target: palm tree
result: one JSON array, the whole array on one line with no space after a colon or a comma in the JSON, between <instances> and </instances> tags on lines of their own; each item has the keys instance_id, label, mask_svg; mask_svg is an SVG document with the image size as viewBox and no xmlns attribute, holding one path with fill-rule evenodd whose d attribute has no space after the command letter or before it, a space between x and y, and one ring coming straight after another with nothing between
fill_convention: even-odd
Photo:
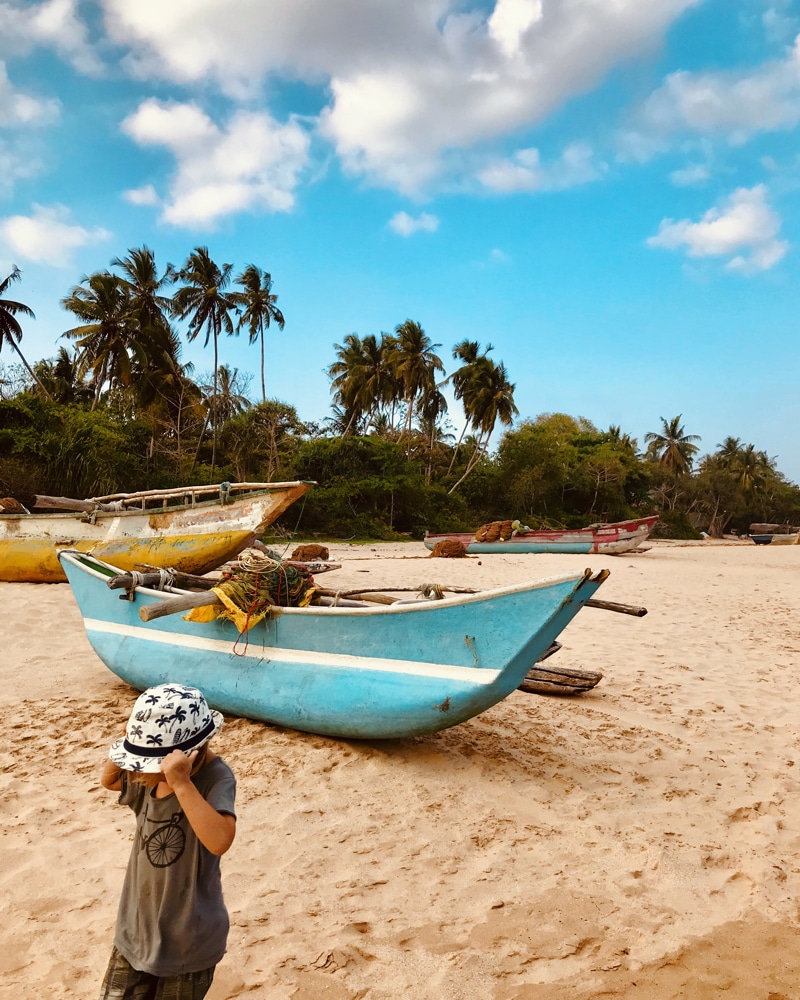
<instances>
[{"instance_id":1,"label":"palm tree","mask_svg":"<svg viewBox=\"0 0 800 1000\"><path fill-rule=\"evenodd\" d=\"M648 432L644 439L648 443L647 456L649 460L657 463L674 475L683 475L690 472L695 453L700 449L692 442L700 440L699 435L686 435L680 422L683 415L680 414L669 421L661 417L662 433Z\"/></svg>"},{"instance_id":2,"label":"palm tree","mask_svg":"<svg viewBox=\"0 0 800 1000\"><path fill-rule=\"evenodd\" d=\"M217 385L201 385L200 389L204 398L206 413L199 437L192 469L196 461L209 420L213 427L222 427L229 419L242 413L252 407L250 401L241 391L239 373L238 369L232 369L226 365L220 365L217 374Z\"/></svg>"},{"instance_id":3,"label":"palm tree","mask_svg":"<svg viewBox=\"0 0 800 1000\"><path fill-rule=\"evenodd\" d=\"M757 450L754 445L750 444L740 448L738 454L732 462L729 467L736 475L738 485L746 495L763 488L769 473L773 469L773 464L768 457L765 452Z\"/></svg>"},{"instance_id":4,"label":"palm tree","mask_svg":"<svg viewBox=\"0 0 800 1000\"><path fill-rule=\"evenodd\" d=\"M212 337L214 346L214 397L218 396L218 339L223 330L230 336L234 331L230 313L237 307L233 295L224 291L230 283L232 264L217 265L210 257L207 247L196 247L189 256L183 268L174 272L175 279L184 282L172 298L173 310L180 319L189 319L188 338L191 343L205 327L204 348ZM212 469L215 465L218 425L212 414L213 426Z\"/></svg>"},{"instance_id":5,"label":"palm tree","mask_svg":"<svg viewBox=\"0 0 800 1000\"><path fill-rule=\"evenodd\" d=\"M131 357L138 355L144 362L145 352L142 344L137 341L129 317L129 300L125 284L121 278L105 270L83 278L81 284L74 287L61 303L62 307L73 313L83 322L78 326L64 332L63 336L76 341L81 376L91 369L93 373L94 405L98 402L104 384L117 382L124 386L131 385Z\"/></svg>"},{"instance_id":6,"label":"palm tree","mask_svg":"<svg viewBox=\"0 0 800 1000\"><path fill-rule=\"evenodd\" d=\"M454 346L452 352L454 359L460 360L463 364L447 379L452 383L454 396L458 400L464 400L465 422L453 452L447 472L448 476L454 465L461 445L470 422L467 401L470 396L470 385L479 383L481 371L487 366L491 366L492 362L488 359L488 355L493 349L492 344L487 345L485 352L481 355L479 342L465 339Z\"/></svg>"},{"instance_id":7,"label":"palm tree","mask_svg":"<svg viewBox=\"0 0 800 1000\"><path fill-rule=\"evenodd\" d=\"M237 283L242 286L243 291L234 293L233 298L243 311L237 327L237 332L244 327L248 328L250 345L260 340L260 354L262 402L266 402L265 381L265 364L264 329L269 327L272 321L276 322L280 330L284 329L285 322L283 314L276 306L278 296L272 293L272 276L250 263L236 279Z\"/></svg>"},{"instance_id":8,"label":"palm tree","mask_svg":"<svg viewBox=\"0 0 800 1000\"><path fill-rule=\"evenodd\" d=\"M469 393L464 396L465 411L469 416L470 424L476 435L476 445L463 474L447 493L452 493L466 478L475 467L481 457L487 453L490 439L498 419L505 427L510 427L519 412L514 400L515 385L509 382L507 370L503 363L495 364L486 358L486 363L482 364L475 378L469 382Z\"/></svg>"},{"instance_id":9,"label":"palm tree","mask_svg":"<svg viewBox=\"0 0 800 1000\"><path fill-rule=\"evenodd\" d=\"M77 355L71 355L66 347L61 346L55 359L41 361L33 366L37 378L38 388L50 398L60 403L76 403L89 402L94 394L90 386L81 377Z\"/></svg>"},{"instance_id":10,"label":"palm tree","mask_svg":"<svg viewBox=\"0 0 800 1000\"><path fill-rule=\"evenodd\" d=\"M342 344L334 344L336 359L326 370L330 381L333 394L335 418L330 423L339 429L342 436L349 434L354 427L358 427L364 416L364 403L357 374L362 358L362 340L355 332L345 335Z\"/></svg>"},{"instance_id":11,"label":"palm tree","mask_svg":"<svg viewBox=\"0 0 800 1000\"><path fill-rule=\"evenodd\" d=\"M437 386L432 391L426 394L422 399L419 406L419 417L420 429L427 442L428 448L428 458L426 466L425 481L427 485L431 482L434 449L437 438L442 438L440 422L448 408L446 399Z\"/></svg>"},{"instance_id":12,"label":"palm tree","mask_svg":"<svg viewBox=\"0 0 800 1000\"><path fill-rule=\"evenodd\" d=\"M334 344L338 359L328 367L327 372L332 383L334 401L346 416L344 435L362 426L365 417L374 419L398 398L399 388L390 361L396 341L392 336L382 333L379 340L375 335L367 335L363 339L354 333L345 336L342 344Z\"/></svg>"},{"instance_id":13,"label":"palm tree","mask_svg":"<svg viewBox=\"0 0 800 1000\"><path fill-rule=\"evenodd\" d=\"M621 445L624 448L636 454L637 450L637 441L630 436L627 432L623 433L619 425L610 425L607 434L608 438L612 443Z\"/></svg>"},{"instance_id":14,"label":"palm tree","mask_svg":"<svg viewBox=\"0 0 800 1000\"><path fill-rule=\"evenodd\" d=\"M238 368L231 369L228 365L220 365L218 372L218 385L215 393L212 386L206 385L201 386L210 411L215 415L220 426L232 417L241 413L250 408L252 404L245 394L241 391L242 387ZM245 381L249 382L251 376L247 375Z\"/></svg>"},{"instance_id":15,"label":"palm tree","mask_svg":"<svg viewBox=\"0 0 800 1000\"><path fill-rule=\"evenodd\" d=\"M171 309L171 299L161 293L164 286L174 280L171 265L163 276L159 277L153 251L144 246L128 251L126 258L114 258L111 262L111 266L122 270L122 281L127 293L130 317L141 330L153 333L170 331L167 315Z\"/></svg>"},{"instance_id":16,"label":"palm tree","mask_svg":"<svg viewBox=\"0 0 800 1000\"><path fill-rule=\"evenodd\" d=\"M418 398L434 391L436 387L435 372L444 372L444 367L440 358L436 354L434 349L441 345L432 343L419 323L408 319L395 328L395 337L389 353L389 362L407 407L404 429L404 433L410 430L416 403Z\"/></svg>"},{"instance_id":17,"label":"palm tree","mask_svg":"<svg viewBox=\"0 0 800 1000\"><path fill-rule=\"evenodd\" d=\"M742 449L742 441L737 437L728 436L722 443L717 445L717 450L714 456L718 461L719 465L724 468L731 468L737 461L740 457Z\"/></svg>"},{"instance_id":18,"label":"palm tree","mask_svg":"<svg viewBox=\"0 0 800 1000\"><path fill-rule=\"evenodd\" d=\"M22 328L16 317L22 315L35 319L34 312L26 304L13 300L4 297L12 283L21 279L21 273L18 267L14 265L11 272L0 284L0 351L6 343L14 350L34 382L38 384L47 397L48 394L21 351L19 344L22 338Z\"/></svg>"}]
</instances>

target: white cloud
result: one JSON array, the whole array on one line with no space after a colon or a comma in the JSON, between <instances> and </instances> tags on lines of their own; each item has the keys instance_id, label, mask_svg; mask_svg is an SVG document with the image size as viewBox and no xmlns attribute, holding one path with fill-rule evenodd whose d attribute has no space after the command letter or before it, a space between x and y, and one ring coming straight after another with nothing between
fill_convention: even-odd
<instances>
[{"instance_id":1,"label":"white cloud","mask_svg":"<svg viewBox=\"0 0 800 1000\"><path fill-rule=\"evenodd\" d=\"M519 150L510 158L494 161L478 172L478 179L488 189L502 193L547 190L561 190L592 181L603 175L606 169L605 165L595 162L592 149L584 143L576 143L567 147L557 161L547 165L542 164L538 150L534 148Z\"/></svg>"},{"instance_id":2,"label":"white cloud","mask_svg":"<svg viewBox=\"0 0 800 1000\"><path fill-rule=\"evenodd\" d=\"M50 206L32 205L33 211L31 216L14 215L0 220L0 242L12 258L23 258L37 263L48 264L55 267L64 267L70 264L73 251L85 246L104 241L110 237L110 233L101 228L87 229L69 222L70 212L63 206Z\"/></svg>"},{"instance_id":3,"label":"white cloud","mask_svg":"<svg viewBox=\"0 0 800 1000\"><path fill-rule=\"evenodd\" d=\"M542 0L497 0L495 7L487 22L489 32L508 57L519 53L524 34L542 18L543 10Z\"/></svg>"},{"instance_id":4,"label":"white cloud","mask_svg":"<svg viewBox=\"0 0 800 1000\"><path fill-rule=\"evenodd\" d=\"M60 105L56 99L41 100L20 92L14 88L8 78L5 64L0 60L0 127L25 127L49 125L59 117Z\"/></svg>"},{"instance_id":5,"label":"white cloud","mask_svg":"<svg viewBox=\"0 0 800 1000\"><path fill-rule=\"evenodd\" d=\"M102 63L88 40L88 32L78 13L79 0L46 0L46 2L34 4L0 3L0 52L19 54L20 48L24 49L40 46L51 48L78 71L88 75L100 75L104 69Z\"/></svg>"},{"instance_id":6,"label":"white cloud","mask_svg":"<svg viewBox=\"0 0 800 1000\"><path fill-rule=\"evenodd\" d=\"M794 128L800 120L800 35L784 58L768 62L751 72L690 73L682 72L671 74L637 111L634 125L619 136L623 154L642 161L668 147L671 137L683 133L721 136L733 144L742 144L759 132Z\"/></svg>"},{"instance_id":7,"label":"white cloud","mask_svg":"<svg viewBox=\"0 0 800 1000\"><path fill-rule=\"evenodd\" d=\"M131 189L123 192L123 198L130 204L137 206L154 206L160 204L160 199L153 185L149 184L137 189Z\"/></svg>"},{"instance_id":8,"label":"white cloud","mask_svg":"<svg viewBox=\"0 0 800 1000\"><path fill-rule=\"evenodd\" d=\"M389 222L389 229L402 236L408 237L419 231L434 232L438 229L439 221L436 216L426 213L422 213L415 219L403 210L393 216Z\"/></svg>"},{"instance_id":9,"label":"white cloud","mask_svg":"<svg viewBox=\"0 0 800 1000\"><path fill-rule=\"evenodd\" d=\"M674 185L687 187L693 185L700 184L709 179L710 175L710 170L708 166L703 164L692 164L685 167L673 171L670 175L670 179Z\"/></svg>"},{"instance_id":10,"label":"white cloud","mask_svg":"<svg viewBox=\"0 0 800 1000\"><path fill-rule=\"evenodd\" d=\"M271 76L302 80L331 95L320 121L321 134L333 145L346 170L412 195L448 172L464 173L465 163L456 155L538 122L574 96L590 89L611 69L656 45L674 20L699 0L617 0L613 3L584 0L497 0L489 12L477 5L467 14L459 0L406 0L401 4L368 0L270 0L240 0L234 5L224 0L101 0L112 39L129 50L128 63L140 76L165 78L185 84L211 81L236 98L256 94Z\"/></svg>"},{"instance_id":11,"label":"white cloud","mask_svg":"<svg viewBox=\"0 0 800 1000\"><path fill-rule=\"evenodd\" d=\"M797 31L798 19L790 13L793 0L774 0L762 14L762 20L768 40L783 41L795 35Z\"/></svg>"},{"instance_id":12,"label":"white cloud","mask_svg":"<svg viewBox=\"0 0 800 1000\"><path fill-rule=\"evenodd\" d=\"M177 169L170 183L169 196L164 200L163 221L180 226L213 226L222 216L247 210L289 211L294 205L294 193L300 174L308 162L309 136L296 118L281 126L266 112L237 111L224 127L220 127L195 104L160 103L152 99L146 101L122 123L122 130L140 145L164 146L176 157Z\"/></svg>"},{"instance_id":13,"label":"white cloud","mask_svg":"<svg viewBox=\"0 0 800 1000\"><path fill-rule=\"evenodd\" d=\"M657 234L646 241L649 246L676 250L684 248L690 258L729 257L726 268L746 273L767 270L781 260L788 248L788 243L779 239L780 217L768 206L764 184L749 188L739 188L720 206L708 210L699 221L665 219L661 223Z\"/></svg>"}]
</instances>

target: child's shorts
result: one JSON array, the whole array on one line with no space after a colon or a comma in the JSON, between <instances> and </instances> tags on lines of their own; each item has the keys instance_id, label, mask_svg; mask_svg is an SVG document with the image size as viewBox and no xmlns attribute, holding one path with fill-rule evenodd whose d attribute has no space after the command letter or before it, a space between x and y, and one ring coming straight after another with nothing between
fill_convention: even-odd
<instances>
[{"instance_id":1,"label":"child's shorts","mask_svg":"<svg viewBox=\"0 0 800 1000\"><path fill-rule=\"evenodd\" d=\"M134 969L114 947L103 983L100 1000L202 1000L206 995L212 983L215 967L202 971L171 977L159 977Z\"/></svg>"}]
</instances>

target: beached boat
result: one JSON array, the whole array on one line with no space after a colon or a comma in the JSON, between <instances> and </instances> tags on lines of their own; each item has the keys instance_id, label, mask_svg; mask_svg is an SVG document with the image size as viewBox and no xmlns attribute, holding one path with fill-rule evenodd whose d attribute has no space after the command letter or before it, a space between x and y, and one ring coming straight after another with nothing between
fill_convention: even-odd
<instances>
[{"instance_id":1,"label":"beached boat","mask_svg":"<svg viewBox=\"0 0 800 1000\"><path fill-rule=\"evenodd\" d=\"M580 529L545 529L520 531L503 540L491 541L477 541L473 533L425 533L424 545L432 551L437 542L452 539L459 541L469 554L510 553L539 553L618 554L630 551L640 545L648 538L658 518L654 516L606 524L598 524Z\"/></svg>"},{"instance_id":2,"label":"beached boat","mask_svg":"<svg viewBox=\"0 0 800 1000\"><path fill-rule=\"evenodd\" d=\"M82 501L67 501L63 498L38 498L46 502L81 505L85 509L50 513L0 513L0 580L16 582L64 582L66 578L58 559L58 551L67 548L90 552L128 571L141 564L201 574L233 557L309 489L310 483L295 481L279 483L239 483L114 495Z\"/></svg>"},{"instance_id":3,"label":"beached boat","mask_svg":"<svg viewBox=\"0 0 800 1000\"><path fill-rule=\"evenodd\" d=\"M789 533L782 532L778 533L770 533L752 534L749 536L754 543L760 545L770 544L777 545L789 545L800 544L800 533Z\"/></svg>"},{"instance_id":4,"label":"beached boat","mask_svg":"<svg viewBox=\"0 0 800 1000\"><path fill-rule=\"evenodd\" d=\"M319 734L355 738L391 738L418 735L448 728L477 715L511 694L605 579L609 571L579 573L467 595L378 606L281 608L241 637L231 621L191 622L176 614L156 618L146 612L149 606L188 592L174 588L158 590L137 586L126 601L108 585L118 573L114 567L80 552L61 551L60 558L78 604L90 643L109 670L138 690L172 681L198 686L217 710Z\"/></svg>"}]
</instances>

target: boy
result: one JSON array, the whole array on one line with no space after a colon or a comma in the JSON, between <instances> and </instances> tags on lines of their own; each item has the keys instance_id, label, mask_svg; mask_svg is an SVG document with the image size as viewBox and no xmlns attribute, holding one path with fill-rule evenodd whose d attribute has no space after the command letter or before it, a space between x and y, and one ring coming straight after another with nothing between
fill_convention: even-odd
<instances>
[{"instance_id":1,"label":"boy","mask_svg":"<svg viewBox=\"0 0 800 1000\"><path fill-rule=\"evenodd\" d=\"M112 955L102 987L101 1000L201 1000L210 989L215 967L225 952L229 921L222 894L219 857L229 849L235 836L235 777L226 763L209 748L209 740L222 728L222 716L209 708L201 691L181 684L163 684L146 690L136 701L124 736L113 743L100 780L104 788L120 792L119 803L130 806L136 816L136 833L121 896Z\"/></svg>"}]
</instances>

